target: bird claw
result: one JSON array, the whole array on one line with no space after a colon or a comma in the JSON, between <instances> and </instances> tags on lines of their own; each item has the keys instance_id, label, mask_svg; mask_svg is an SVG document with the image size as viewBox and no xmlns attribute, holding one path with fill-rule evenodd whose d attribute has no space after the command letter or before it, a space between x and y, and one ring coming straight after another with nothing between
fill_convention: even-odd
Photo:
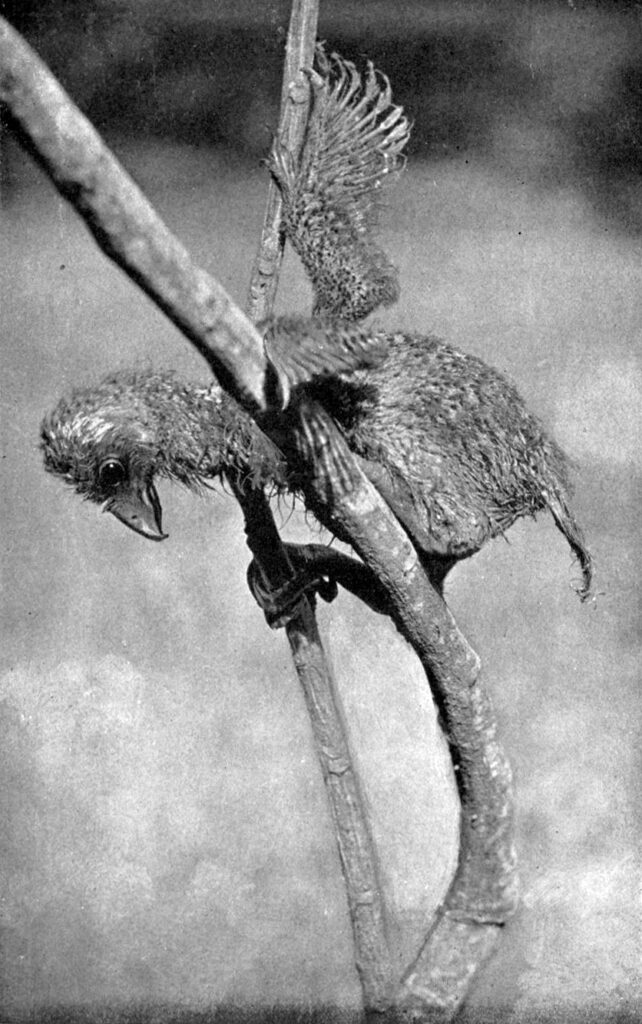
<instances>
[{"instance_id":1,"label":"bird claw","mask_svg":"<svg viewBox=\"0 0 642 1024\"><path fill-rule=\"evenodd\" d=\"M307 565L303 555L300 565L296 567L294 576L280 586L275 588L269 585L255 560L250 563L247 573L248 586L259 607L263 610L267 624L272 630L284 627L300 613L302 600L306 597L313 599L318 595L328 603L335 599L338 593L338 586L336 582L316 572Z\"/></svg>"}]
</instances>

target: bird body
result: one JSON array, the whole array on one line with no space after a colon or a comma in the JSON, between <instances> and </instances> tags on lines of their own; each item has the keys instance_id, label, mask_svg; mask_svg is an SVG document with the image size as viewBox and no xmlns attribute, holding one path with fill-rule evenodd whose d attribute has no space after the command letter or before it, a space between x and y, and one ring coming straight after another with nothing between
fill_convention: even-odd
<instances>
[{"instance_id":1,"label":"bird body","mask_svg":"<svg viewBox=\"0 0 642 1024\"><path fill-rule=\"evenodd\" d=\"M481 360L457 350L433 337L398 333L387 336L387 354L382 364L342 382L337 410L329 395L324 402L341 424L350 448L363 458L384 468L401 502L415 508L418 526L415 537L424 551L455 558L474 553L488 539L506 531L517 518L549 508L555 509L569 489L568 460L505 377ZM332 379L318 388L330 393L336 385Z\"/></svg>"},{"instance_id":2,"label":"bird body","mask_svg":"<svg viewBox=\"0 0 642 1024\"><path fill-rule=\"evenodd\" d=\"M334 418L351 450L356 454L438 579L455 561L473 554L490 538L505 532L517 518L549 509L581 562L587 591L590 584L590 557L568 504L568 463L560 448L550 439L508 380L480 360L435 339L413 334L379 334L378 339L386 355L378 365L355 373L324 377L294 389L292 402L305 395L315 397ZM64 399L43 424L42 439L46 469L70 481L85 498L103 503L122 520L145 535L158 539L163 537L155 478L166 478L197 490L216 478L236 476L280 493L298 494L300 482L275 445L256 426L251 418L216 384L205 387L180 381L174 373L125 371Z\"/></svg>"}]
</instances>

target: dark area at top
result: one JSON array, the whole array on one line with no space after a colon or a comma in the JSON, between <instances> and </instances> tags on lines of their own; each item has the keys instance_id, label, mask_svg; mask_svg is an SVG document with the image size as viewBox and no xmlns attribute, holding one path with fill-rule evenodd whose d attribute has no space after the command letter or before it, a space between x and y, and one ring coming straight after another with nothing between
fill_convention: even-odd
<instances>
[{"instance_id":1,"label":"dark area at top","mask_svg":"<svg viewBox=\"0 0 642 1024\"><path fill-rule=\"evenodd\" d=\"M368 57L392 80L395 101L405 106L414 125L408 153L413 157L457 162L482 160L515 177L551 188L566 183L582 189L605 219L636 233L642 230L642 31L635 5L623 3L569 5L561 0L527 4L504 3L490 9L477 3L369 3L367 19L360 4L328 1L322 5L320 32L328 48L361 65ZM85 0L58 0L51 2L9 0L0 6L3 14L29 39L101 132L168 138L193 145L218 143L259 158L266 153L277 118L283 50L289 5L280 1L258 7L245 1L205 4L197 0L181 5Z\"/></svg>"}]
</instances>

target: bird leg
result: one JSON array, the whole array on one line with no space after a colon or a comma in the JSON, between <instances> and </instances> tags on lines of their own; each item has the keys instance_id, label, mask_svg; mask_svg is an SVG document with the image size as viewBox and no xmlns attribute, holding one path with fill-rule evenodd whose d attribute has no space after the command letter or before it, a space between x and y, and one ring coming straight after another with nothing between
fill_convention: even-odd
<instances>
[{"instance_id":1,"label":"bird leg","mask_svg":"<svg viewBox=\"0 0 642 1024\"><path fill-rule=\"evenodd\" d=\"M302 560L304 566L325 578L336 587L339 585L363 602L375 613L389 615L390 605L385 591L372 571L359 560L327 546L318 544L294 546L295 552L289 551L290 556L296 565L298 559Z\"/></svg>"},{"instance_id":2,"label":"bird leg","mask_svg":"<svg viewBox=\"0 0 642 1024\"><path fill-rule=\"evenodd\" d=\"M335 599L339 584L379 614L389 614L389 604L384 590L370 569L358 560L321 544L285 544L285 548L296 575L277 589L267 587L254 560L249 564L247 576L248 584L255 599L264 612L268 625L274 629L284 626L294 614L301 596L307 592L308 596L320 595L327 603Z\"/></svg>"},{"instance_id":3,"label":"bird leg","mask_svg":"<svg viewBox=\"0 0 642 1024\"><path fill-rule=\"evenodd\" d=\"M327 602L333 601L338 592L337 586L322 575L307 567L303 569L297 568L296 559L292 559L292 549L298 545L284 545L292 561L296 574L281 585L275 588L268 584L255 560L250 563L247 572L248 586L258 605L262 608L268 625L273 629L284 627L298 614L300 600L306 594L312 601L317 593Z\"/></svg>"}]
</instances>

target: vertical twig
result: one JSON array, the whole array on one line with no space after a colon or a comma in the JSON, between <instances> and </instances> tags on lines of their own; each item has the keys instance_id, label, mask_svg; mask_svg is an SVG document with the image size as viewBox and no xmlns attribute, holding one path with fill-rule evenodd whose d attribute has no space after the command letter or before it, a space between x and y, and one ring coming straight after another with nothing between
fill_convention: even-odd
<instances>
[{"instance_id":1,"label":"vertical twig","mask_svg":"<svg viewBox=\"0 0 642 1024\"><path fill-rule=\"evenodd\" d=\"M310 92L309 81L303 70L312 68L316 46L319 0L293 0L287 39L279 118L278 137L293 155L297 155L302 146L309 108ZM283 254L284 242L280 229L282 204L280 191L274 182L270 179L261 236L251 275L246 311L255 324L270 315L274 306Z\"/></svg>"},{"instance_id":2,"label":"vertical twig","mask_svg":"<svg viewBox=\"0 0 642 1024\"><path fill-rule=\"evenodd\" d=\"M391 961L386 931L385 913L375 852L362 795L347 743L343 712L330 665L326 659L311 602L304 596L297 613L285 627L294 663L309 714L316 749L327 793L339 851L354 939L355 961L361 982L365 1010L380 1012L388 1008L393 984ZM244 514L248 544L266 580L272 588L277 588L292 578L292 571L264 493L231 483Z\"/></svg>"},{"instance_id":3,"label":"vertical twig","mask_svg":"<svg viewBox=\"0 0 642 1024\"><path fill-rule=\"evenodd\" d=\"M388 1005L392 982L390 954L386 932L385 915L376 856L364 803L347 742L343 712L330 665L326 659L311 602L303 596L296 615L285 628L309 715L317 752L333 818L353 932L356 964L362 986L365 1010L383 1011ZM318 14L318 0L293 0L286 53L278 135L296 158L302 145L309 109L309 81L302 69L311 69L314 57ZM233 480L231 485L243 511L248 544L268 588L276 590L294 575L264 494ZM281 200L279 189L270 181L261 238L250 281L247 310L254 323L271 314L277 289L284 241L280 232Z\"/></svg>"}]
</instances>

